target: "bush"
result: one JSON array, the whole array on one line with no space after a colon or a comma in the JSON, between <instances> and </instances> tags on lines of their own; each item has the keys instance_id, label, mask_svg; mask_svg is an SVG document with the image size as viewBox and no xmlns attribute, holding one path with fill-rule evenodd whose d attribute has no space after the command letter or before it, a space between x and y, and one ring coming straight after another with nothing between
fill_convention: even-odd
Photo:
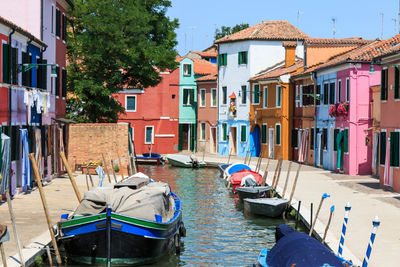
<instances>
[{"instance_id":1,"label":"bush","mask_svg":"<svg viewBox=\"0 0 400 267\"><path fill-rule=\"evenodd\" d=\"M114 170L115 172L119 172L120 170L120 168L118 164L114 166Z\"/></svg>"}]
</instances>

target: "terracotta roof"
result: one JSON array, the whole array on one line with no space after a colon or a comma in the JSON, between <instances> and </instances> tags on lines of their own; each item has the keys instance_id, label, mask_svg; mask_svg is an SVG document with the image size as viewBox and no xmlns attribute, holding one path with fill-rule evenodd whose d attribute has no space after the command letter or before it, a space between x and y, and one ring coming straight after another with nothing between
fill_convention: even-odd
<instances>
[{"instance_id":1,"label":"terracotta roof","mask_svg":"<svg viewBox=\"0 0 400 267\"><path fill-rule=\"evenodd\" d=\"M210 74L212 75L208 75L200 77L196 79L197 82L210 81L217 81L217 74Z\"/></svg>"},{"instance_id":2,"label":"terracotta roof","mask_svg":"<svg viewBox=\"0 0 400 267\"><path fill-rule=\"evenodd\" d=\"M5 25L13 29L15 29L15 31L25 36L30 39L31 39L38 44L43 47L47 47L47 45L41 40L32 35L31 33L15 24L12 22L0 16L0 24L1 24Z\"/></svg>"},{"instance_id":3,"label":"terracotta roof","mask_svg":"<svg viewBox=\"0 0 400 267\"><path fill-rule=\"evenodd\" d=\"M216 58L218 54L218 52L217 51L213 52L209 52L197 51L192 51L192 52L197 54L201 56L202 57L214 57Z\"/></svg>"},{"instance_id":4,"label":"terracotta roof","mask_svg":"<svg viewBox=\"0 0 400 267\"><path fill-rule=\"evenodd\" d=\"M250 77L250 81L257 81L266 80L279 77L286 74L290 74L297 71L298 70L303 67L304 62L301 59L294 64L288 67L283 66L275 68L275 69L262 73L251 78Z\"/></svg>"},{"instance_id":5,"label":"terracotta roof","mask_svg":"<svg viewBox=\"0 0 400 267\"><path fill-rule=\"evenodd\" d=\"M236 41L245 40L299 40L303 40L310 37L304 33L284 19L280 21L263 21L260 23L225 37L219 39L214 43L220 43Z\"/></svg>"},{"instance_id":6,"label":"terracotta roof","mask_svg":"<svg viewBox=\"0 0 400 267\"><path fill-rule=\"evenodd\" d=\"M201 59L193 59L193 69L195 74L203 75L206 74L217 74L218 71L217 66L217 65L208 61Z\"/></svg>"},{"instance_id":7,"label":"terracotta roof","mask_svg":"<svg viewBox=\"0 0 400 267\"><path fill-rule=\"evenodd\" d=\"M282 45L284 46L282 47L295 47L297 46L297 42L295 41L284 41Z\"/></svg>"},{"instance_id":8,"label":"terracotta roof","mask_svg":"<svg viewBox=\"0 0 400 267\"><path fill-rule=\"evenodd\" d=\"M323 38L309 38L305 39L305 45L313 45L317 44L324 45L348 45L363 44L367 44L372 42L375 40L368 40L357 37L355 38L345 38L341 39Z\"/></svg>"}]
</instances>

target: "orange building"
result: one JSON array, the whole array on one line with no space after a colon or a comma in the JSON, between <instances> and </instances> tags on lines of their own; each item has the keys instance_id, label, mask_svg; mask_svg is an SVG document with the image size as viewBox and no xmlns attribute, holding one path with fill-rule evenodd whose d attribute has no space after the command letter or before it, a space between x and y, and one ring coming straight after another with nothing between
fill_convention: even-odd
<instances>
[{"instance_id":1,"label":"orange building","mask_svg":"<svg viewBox=\"0 0 400 267\"><path fill-rule=\"evenodd\" d=\"M292 128L293 100L293 89L289 81L291 75L303 70L303 60L296 60L296 42L282 42L285 49L285 61L260 72L249 80L252 92L250 111L250 119L251 131L258 127L261 129L261 148L262 156L276 159L281 157L285 160L291 159L291 141L289 137Z\"/></svg>"}]
</instances>

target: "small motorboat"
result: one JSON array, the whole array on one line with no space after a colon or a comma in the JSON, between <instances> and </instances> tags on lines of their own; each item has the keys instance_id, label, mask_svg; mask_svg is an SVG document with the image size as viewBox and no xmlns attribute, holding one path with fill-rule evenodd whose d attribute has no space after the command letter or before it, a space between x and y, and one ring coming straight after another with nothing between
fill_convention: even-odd
<instances>
[{"instance_id":1,"label":"small motorboat","mask_svg":"<svg viewBox=\"0 0 400 267\"><path fill-rule=\"evenodd\" d=\"M268 196L270 191L274 189L273 188L272 186L261 186L255 185L257 186L242 186L236 187L236 191L238 195L240 200L242 201L246 198L252 199L259 198L264 198Z\"/></svg>"},{"instance_id":2,"label":"small motorboat","mask_svg":"<svg viewBox=\"0 0 400 267\"><path fill-rule=\"evenodd\" d=\"M255 266L262 267L289 266L303 267L320 266L336 266L334 267L354 266L351 262L345 260L337 256L326 247L315 239L304 233L298 232L286 224L282 224L278 226L277 225L275 234L276 244L270 249L263 249L259 255Z\"/></svg>"},{"instance_id":3,"label":"small motorboat","mask_svg":"<svg viewBox=\"0 0 400 267\"><path fill-rule=\"evenodd\" d=\"M168 154L166 157L168 161L171 165L176 167L191 168L196 168L205 167L207 163L203 162L199 162L191 157L187 155L177 154Z\"/></svg>"},{"instance_id":4,"label":"small motorboat","mask_svg":"<svg viewBox=\"0 0 400 267\"><path fill-rule=\"evenodd\" d=\"M260 185L262 181L262 177L259 173L249 170L243 169L243 170L235 172L234 173L230 175L229 181L231 186L234 193L236 193L236 189L237 187L245 185L246 180L248 184L251 180L253 185Z\"/></svg>"},{"instance_id":5,"label":"small motorboat","mask_svg":"<svg viewBox=\"0 0 400 267\"><path fill-rule=\"evenodd\" d=\"M224 179L227 180L233 173L244 170L252 170L250 169L252 168L247 165L242 163L236 162L226 168L224 172Z\"/></svg>"},{"instance_id":6,"label":"small motorboat","mask_svg":"<svg viewBox=\"0 0 400 267\"><path fill-rule=\"evenodd\" d=\"M221 173L221 175L223 175L225 171L230 165L231 164L227 164L222 163L218 164L218 167Z\"/></svg>"},{"instance_id":7,"label":"small motorboat","mask_svg":"<svg viewBox=\"0 0 400 267\"><path fill-rule=\"evenodd\" d=\"M136 159L139 165L140 164L164 164L165 160L159 153L143 153L142 156L137 156Z\"/></svg>"},{"instance_id":8,"label":"small motorboat","mask_svg":"<svg viewBox=\"0 0 400 267\"><path fill-rule=\"evenodd\" d=\"M289 201L290 200L273 197L274 198L259 198L253 199L245 198L244 201L244 209L249 211L254 214L269 217L277 217L281 215L283 215L282 214L286 208Z\"/></svg>"},{"instance_id":9,"label":"small motorboat","mask_svg":"<svg viewBox=\"0 0 400 267\"><path fill-rule=\"evenodd\" d=\"M180 238L185 235L186 231L183 224L180 198L171 191L168 184L160 182L154 182L146 177L130 177L111 187L103 187L88 191L84 195L83 199L74 212L70 215L64 214L57 225L59 234L57 238L64 246L68 259L80 265L96 265L100 264L113 265L133 265L153 263L158 261L164 256L172 252L180 253Z\"/></svg>"}]
</instances>

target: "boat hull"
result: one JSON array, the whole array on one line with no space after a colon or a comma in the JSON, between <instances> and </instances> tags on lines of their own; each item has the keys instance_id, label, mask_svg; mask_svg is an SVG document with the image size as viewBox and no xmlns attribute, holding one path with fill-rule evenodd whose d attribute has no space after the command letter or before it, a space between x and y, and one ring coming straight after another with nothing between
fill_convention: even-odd
<instances>
[{"instance_id":1,"label":"boat hull","mask_svg":"<svg viewBox=\"0 0 400 267\"><path fill-rule=\"evenodd\" d=\"M263 186L259 186L257 187L237 187L236 190L240 200L243 201L243 199L248 198L253 199L255 198L259 198L269 194L269 192L273 189L271 186L267 186L261 187Z\"/></svg>"},{"instance_id":2,"label":"boat hull","mask_svg":"<svg viewBox=\"0 0 400 267\"><path fill-rule=\"evenodd\" d=\"M277 217L281 215L283 213L287 206L288 200L284 199L272 198L246 199L248 198L244 199L244 208L254 214L269 217Z\"/></svg>"},{"instance_id":3,"label":"boat hull","mask_svg":"<svg viewBox=\"0 0 400 267\"><path fill-rule=\"evenodd\" d=\"M160 157L136 157L136 160L138 164L155 164L160 165L164 163L164 160Z\"/></svg>"}]
</instances>

